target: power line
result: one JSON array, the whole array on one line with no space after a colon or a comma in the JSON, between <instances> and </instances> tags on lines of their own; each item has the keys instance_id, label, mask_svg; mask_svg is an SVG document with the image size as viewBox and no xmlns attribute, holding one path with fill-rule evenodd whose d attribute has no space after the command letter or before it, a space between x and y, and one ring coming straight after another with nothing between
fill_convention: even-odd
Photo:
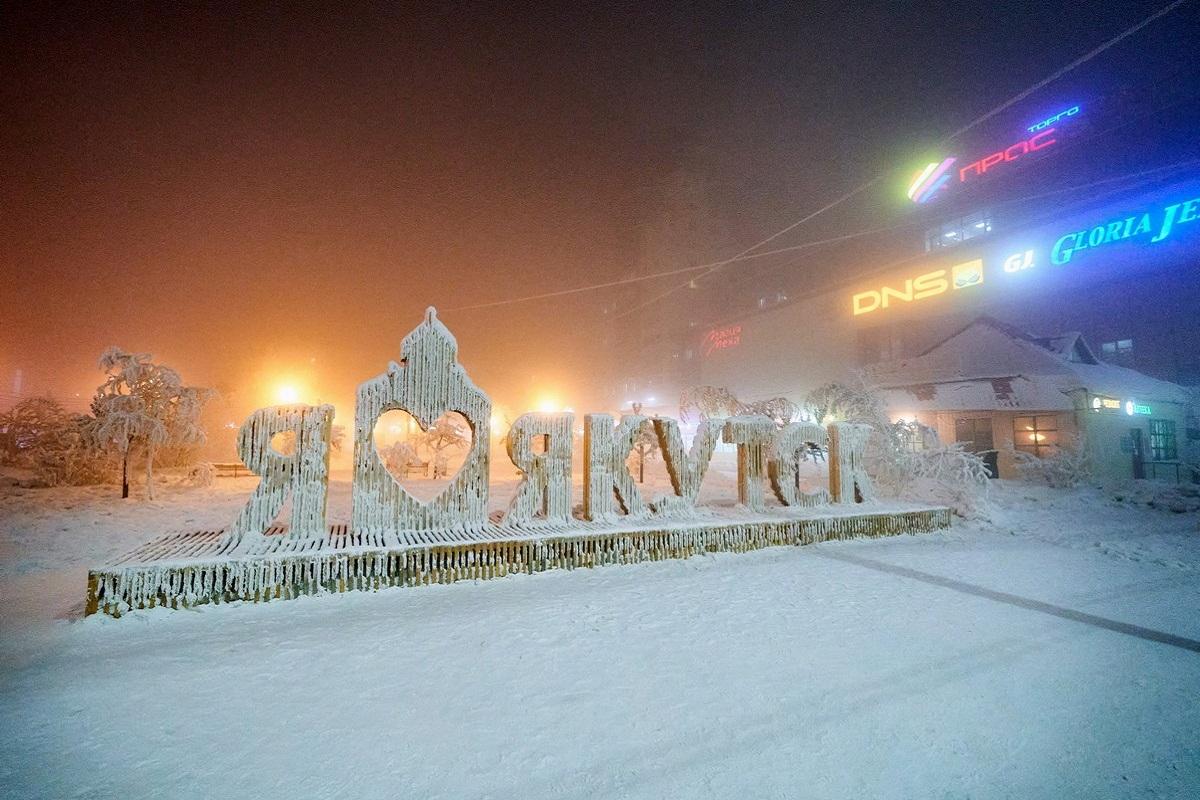
<instances>
[{"instance_id":1,"label":"power line","mask_svg":"<svg viewBox=\"0 0 1200 800\"><path fill-rule=\"evenodd\" d=\"M712 262L704 264L642 275L611 281L493 301L441 309L442 313L483 309L553 298L653 280L708 269L725 262ZM755 253L748 253L736 258L737 261L746 261L795 252L887 232L919 227L925 224L925 220L918 219L898 224L867 229ZM991 205L996 207L1025 202L1059 194L1068 193L1109 183L1135 179L1159 172L1167 171L1200 164L1200 158L1090 182L996 202ZM1118 125L1105 130L1106 133L1132 121L1124 120Z\"/></svg>"},{"instance_id":2,"label":"power line","mask_svg":"<svg viewBox=\"0 0 1200 800\"><path fill-rule=\"evenodd\" d=\"M708 269L723 262L711 262L705 264L636 276L612 281L500 300L443 309L444 312L472 310L563 296L646 281ZM893 225L864 230L762 252L742 255L734 260L743 261L771 256L836 243L879 233L897 230L920 224L915 221Z\"/></svg>"}]
</instances>

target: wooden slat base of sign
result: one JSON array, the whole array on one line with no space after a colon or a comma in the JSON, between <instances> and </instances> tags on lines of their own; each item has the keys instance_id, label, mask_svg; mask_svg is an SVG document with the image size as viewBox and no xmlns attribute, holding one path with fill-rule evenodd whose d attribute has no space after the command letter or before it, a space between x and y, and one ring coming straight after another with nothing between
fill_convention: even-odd
<instances>
[{"instance_id":1,"label":"wooden slat base of sign","mask_svg":"<svg viewBox=\"0 0 1200 800\"><path fill-rule=\"evenodd\" d=\"M130 609L187 607L210 602L248 601L262 602L324 592L339 592L496 578L511 574L683 558L710 552L745 552L773 546L797 546L827 541L921 533L949 527L952 515L946 507L864 514L815 516L734 522L726 520L662 529L611 530L535 537L490 538L467 542L376 548L350 545L344 526L331 526L329 542L317 552L290 552L256 556L205 558L201 554L215 546L220 532L205 531L167 536L136 551L123 563L89 572L85 614L104 613L117 618Z\"/></svg>"}]
</instances>

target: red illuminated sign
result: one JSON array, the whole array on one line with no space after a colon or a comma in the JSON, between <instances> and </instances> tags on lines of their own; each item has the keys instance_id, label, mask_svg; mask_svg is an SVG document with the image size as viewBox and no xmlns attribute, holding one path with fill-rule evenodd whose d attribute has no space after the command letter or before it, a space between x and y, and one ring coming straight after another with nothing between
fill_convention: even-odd
<instances>
[{"instance_id":1,"label":"red illuminated sign","mask_svg":"<svg viewBox=\"0 0 1200 800\"><path fill-rule=\"evenodd\" d=\"M742 325L733 325L728 327L710 330L704 338L704 355L707 356L716 350L728 349L740 345Z\"/></svg>"},{"instance_id":2,"label":"red illuminated sign","mask_svg":"<svg viewBox=\"0 0 1200 800\"><path fill-rule=\"evenodd\" d=\"M991 168L999 164L1013 161L1025 154L1034 152L1054 144L1058 140L1050 138L1056 129L1052 128L1035 135L1028 139L1016 143L1003 150L994 153L964 167L959 170L960 182L965 182L969 175L983 175Z\"/></svg>"}]
</instances>

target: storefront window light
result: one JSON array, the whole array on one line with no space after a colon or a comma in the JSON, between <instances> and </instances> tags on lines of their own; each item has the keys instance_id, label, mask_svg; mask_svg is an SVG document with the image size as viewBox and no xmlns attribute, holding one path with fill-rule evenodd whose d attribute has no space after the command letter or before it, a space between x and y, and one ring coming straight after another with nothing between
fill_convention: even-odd
<instances>
[{"instance_id":1,"label":"storefront window light","mask_svg":"<svg viewBox=\"0 0 1200 800\"><path fill-rule=\"evenodd\" d=\"M1058 446L1057 416L1053 415L1045 416L1040 416L1015 417L1014 422L1014 445L1015 449L1033 454L1038 457L1043 457L1051 454Z\"/></svg>"},{"instance_id":2,"label":"storefront window light","mask_svg":"<svg viewBox=\"0 0 1200 800\"><path fill-rule=\"evenodd\" d=\"M980 211L972 214L950 220L926 232L926 251L930 251L954 246L973 238L990 233L993 228L991 211Z\"/></svg>"}]
</instances>

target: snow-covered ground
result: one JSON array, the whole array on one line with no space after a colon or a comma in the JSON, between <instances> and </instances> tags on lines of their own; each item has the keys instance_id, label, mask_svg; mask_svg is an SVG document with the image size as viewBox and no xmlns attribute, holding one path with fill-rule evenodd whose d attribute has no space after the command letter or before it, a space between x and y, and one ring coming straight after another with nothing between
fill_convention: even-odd
<instances>
[{"instance_id":1,"label":"snow-covered ground","mask_svg":"<svg viewBox=\"0 0 1200 800\"><path fill-rule=\"evenodd\" d=\"M941 533L509 578L483 582L316 597L263 605L226 605L81 619L85 570L172 528L216 527L231 520L254 481L224 479L211 489L168 488L155 503L116 500L111 487L45 490L0 486L0 797L359 798L805 797L986 798L1192 797L1200 783L1200 514L1175 514L1094 490L1064 491L999 483L988 515ZM336 480L330 509L346 508L349 486ZM728 492L730 475L718 471L705 491Z\"/></svg>"}]
</instances>

